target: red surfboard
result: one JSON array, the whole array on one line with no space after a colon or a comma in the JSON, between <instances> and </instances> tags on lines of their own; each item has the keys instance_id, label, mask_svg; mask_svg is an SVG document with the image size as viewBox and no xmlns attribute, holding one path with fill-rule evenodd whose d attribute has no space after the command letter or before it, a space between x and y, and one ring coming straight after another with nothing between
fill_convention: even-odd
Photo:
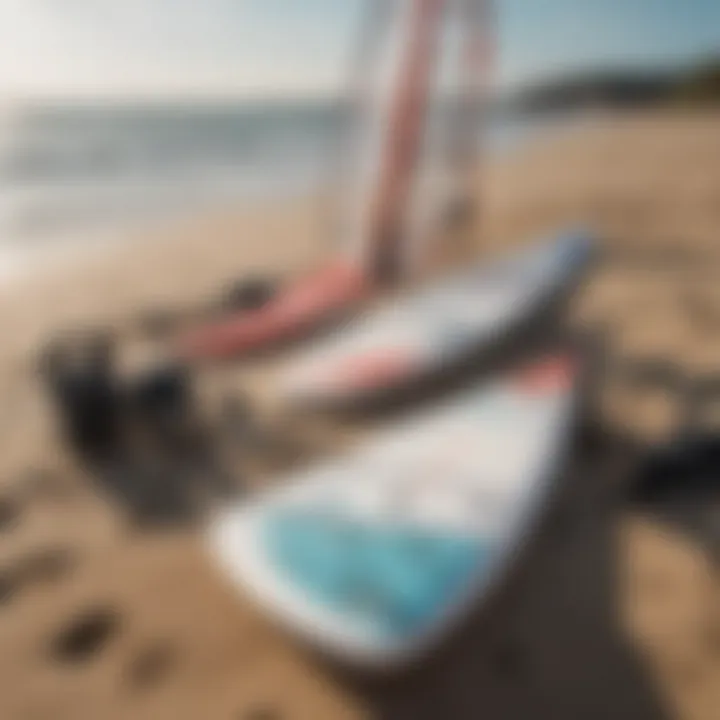
<instances>
[{"instance_id":1,"label":"red surfboard","mask_svg":"<svg viewBox=\"0 0 720 720\"><path fill-rule=\"evenodd\" d=\"M289 340L310 331L325 321L330 321L336 315L348 312L368 295L371 289L366 275L358 267L338 262L304 278L259 309L198 328L181 339L181 351L185 354L197 358L219 358L235 356L261 349L267 346Z\"/></svg>"}]
</instances>

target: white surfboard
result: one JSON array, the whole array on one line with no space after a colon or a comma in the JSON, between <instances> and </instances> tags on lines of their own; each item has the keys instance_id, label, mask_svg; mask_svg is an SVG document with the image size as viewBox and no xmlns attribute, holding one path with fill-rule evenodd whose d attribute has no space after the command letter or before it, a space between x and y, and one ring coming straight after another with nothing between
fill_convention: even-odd
<instances>
[{"instance_id":1,"label":"white surfboard","mask_svg":"<svg viewBox=\"0 0 720 720\"><path fill-rule=\"evenodd\" d=\"M442 408L393 428L352 456L299 474L252 503L222 511L208 531L211 553L230 578L291 629L346 661L379 666L407 661L445 631L471 603L481 601L509 566L521 540L526 536L564 461L577 384L577 369L571 357L552 357L494 383L472 389Z\"/></svg>"},{"instance_id":2,"label":"white surfboard","mask_svg":"<svg viewBox=\"0 0 720 720\"><path fill-rule=\"evenodd\" d=\"M292 402L320 404L349 401L396 388L461 360L469 353L493 342L543 308L545 304L576 280L590 260L593 242L587 234L568 233L495 263L483 263L460 272L440 283L403 297L395 305L371 312L332 338L324 341L299 356L279 382L280 395Z\"/></svg>"}]
</instances>

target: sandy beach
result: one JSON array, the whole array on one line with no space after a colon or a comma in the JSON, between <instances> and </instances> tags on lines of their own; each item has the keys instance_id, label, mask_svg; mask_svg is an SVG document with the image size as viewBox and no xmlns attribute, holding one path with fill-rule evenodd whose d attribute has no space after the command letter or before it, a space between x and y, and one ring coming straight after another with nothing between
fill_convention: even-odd
<instances>
[{"instance_id":1,"label":"sandy beach","mask_svg":"<svg viewBox=\"0 0 720 720\"><path fill-rule=\"evenodd\" d=\"M0 326L4 330L0 363L0 463L0 717L4 720L184 720L326 719L365 717L417 718L674 718L712 720L720 706L720 588L711 548L677 529L606 503L602 477L623 472L611 457L597 458L580 470L582 480L566 494L560 531L551 523L490 628L479 611L428 665L400 677L382 680L350 677L313 656L275 628L222 578L205 555L201 531L194 525L148 530L130 524L124 507L63 451L38 384L35 357L48 338L71 327L109 324L131 343L138 319L149 310L194 308L238 277L260 272L286 277L314 264L329 250L321 197L234 209L152 234L63 270L0 289ZM462 238L465 252L490 256L568 226L594 227L601 241L602 258L573 310L575 326L605 329L614 354L625 359L668 359L689 373L708 374L720 369L720 114L678 112L603 118L581 130L530 143L522 152L486 168L478 183L483 229L477 236ZM668 437L679 420L678 399L609 382L603 393L603 419L617 434L635 443ZM251 367L230 371L238 375L258 371Z\"/></svg>"}]
</instances>

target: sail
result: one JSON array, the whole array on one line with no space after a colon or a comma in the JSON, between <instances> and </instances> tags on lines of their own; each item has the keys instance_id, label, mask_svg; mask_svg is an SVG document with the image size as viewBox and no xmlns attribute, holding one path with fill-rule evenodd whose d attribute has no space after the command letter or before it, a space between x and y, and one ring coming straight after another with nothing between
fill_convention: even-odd
<instances>
[{"instance_id":1,"label":"sail","mask_svg":"<svg viewBox=\"0 0 720 720\"><path fill-rule=\"evenodd\" d=\"M342 195L332 233L341 238L343 253L354 264L358 264L375 279L406 274L425 257L429 246L441 233L442 225L458 198L468 198L475 173L479 149L481 102L485 95L490 67L489 39L492 35L488 0L366 0L365 19L351 76L347 141L338 150L340 172L335 185Z\"/></svg>"},{"instance_id":2,"label":"sail","mask_svg":"<svg viewBox=\"0 0 720 720\"><path fill-rule=\"evenodd\" d=\"M337 149L344 169L342 200L333 230L342 240L341 256L290 287L256 311L206 326L185 339L183 345L193 357L224 357L245 352L300 335L319 324L357 307L385 281L395 281L406 269L405 246L417 244L415 233L432 226L426 218L421 229L408 225L408 209L426 204L420 201L426 160L434 154L427 149L438 145L429 113L432 97L437 97L438 58L443 45L442 31L449 12L462 0L369 0L368 15L353 73L350 134L351 142ZM445 116L441 103L439 117ZM427 203L432 210L439 205Z\"/></svg>"},{"instance_id":3,"label":"sail","mask_svg":"<svg viewBox=\"0 0 720 720\"><path fill-rule=\"evenodd\" d=\"M438 245L444 241L449 222L461 215L469 220L477 211L477 180L480 164L481 140L492 65L492 49L493 27L489 0L450 0L442 31L443 50L438 63L428 100L426 129L413 180L413 192L406 211L405 240L402 250L406 272L413 272L432 261Z\"/></svg>"},{"instance_id":4,"label":"sail","mask_svg":"<svg viewBox=\"0 0 720 720\"><path fill-rule=\"evenodd\" d=\"M412 188L412 180L424 133L427 101L440 40L439 35L447 0L385 0L381 7L375 2L370 3L368 25L378 27L377 17L383 16L383 32L377 34L374 52L363 54L367 59L362 80L353 82L360 102L353 105L352 134L353 142L349 148L348 179L344 186L339 225L335 228L342 239L344 253L354 262L361 264L372 276L395 276L399 270L401 239L406 208Z\"/></svg>"}]
</instances>

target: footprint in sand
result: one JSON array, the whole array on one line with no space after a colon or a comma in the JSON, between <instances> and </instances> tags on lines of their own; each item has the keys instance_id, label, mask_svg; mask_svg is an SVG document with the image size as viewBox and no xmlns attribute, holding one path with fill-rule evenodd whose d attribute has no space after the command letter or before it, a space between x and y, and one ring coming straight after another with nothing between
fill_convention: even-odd
<instances>
[{"instance_id":1,"label":"footprint in sand","mask_svg":"<svg viewBox=\"0 0 720 720\"><path fill-rule=\"evenodd\" d=\"M118 632L121 624L119 614L111 608L103 607L96 607L88 610L80 614L65 627L60 632L51 642L51 654L57 661L76 664L89 660L103 649Z\"/></svg>"}]
</instances>

